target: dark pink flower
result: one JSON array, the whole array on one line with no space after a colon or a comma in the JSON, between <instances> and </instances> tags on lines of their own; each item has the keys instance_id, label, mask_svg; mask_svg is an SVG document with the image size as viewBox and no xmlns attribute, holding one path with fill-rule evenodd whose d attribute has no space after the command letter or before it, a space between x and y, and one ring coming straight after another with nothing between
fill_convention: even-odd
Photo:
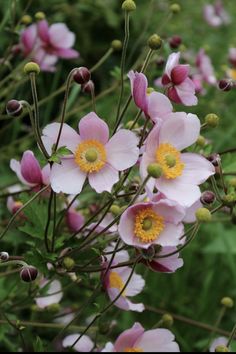
<instances>
[{"instance_id":1,"label":"dark pink flower","mask_svg":"<svg viewBox=\"0 0 236 354\"><path fill-rule=\"evenodd\" d=\"M200 77L201 75L202 80L211 85L216 85L217 81L212 64L210 57L207 55L206 54L204 49L200 49L199 53L197 55L196 62L196 66L198 70Z\"/></svg>"}]
</instances>

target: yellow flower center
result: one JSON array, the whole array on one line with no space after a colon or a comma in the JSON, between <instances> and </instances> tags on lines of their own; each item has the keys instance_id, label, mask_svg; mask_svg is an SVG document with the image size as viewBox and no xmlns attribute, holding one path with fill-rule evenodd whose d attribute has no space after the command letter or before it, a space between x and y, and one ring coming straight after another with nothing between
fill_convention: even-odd
<instances>
[{"instance_id":1,"label":"yellow flower center","mask_svg":"<svg viewBox=\"0 0 236 354\"><path fill-rule=\"evenodd\" d=\"M75 153L75 161L83 172L87 173L91 173L100 171L104 166L106 162L106 158L107 158L105 147L99 141L95 140L86 140L88 141L81 142L78 146Z\"/></svg>"},{"instance_id":2,"label":"yellow flower center","mask_svg":"<svg viewBox=\"0 0 236 354\"><path fill-rule=\"evenodd\" d=\"M230 69L229 72L230 77L234 80L236 80L236 69Z\"/></svg>"},{"instance_id":3,"label":"yellow flower center","mask_svg":"<svg viewBox=\"0 0 236 354\"><path fill-rule=\"evenodd\" d=\"M123 351L126 352L142 352L144 351L140 348L127 348Z\"/></svg>"},{"instance_id":4,"label":"yellow flower center","mask_svg":"<svg viewBox=\"0 0 236 354\"><path fill-rule=\"evenodd\" d=\"M182 175L183 170L185 166L185 165L181 160L181 153L174 147L170 144L166 143L164 143L160 145L156 151L156 160L161 166L163 170L163 174L165 178L170 179L174 179Z\"/></svg>"},{"instance_id":5,"label":"yellow flower center","mask_svg":"<svg viewBox=\"0 0 236 354\"><path fill-rule=\"evenodd\" d=\"M155 241L161 233L165 227L164 218L153 211L151 207L141 209L135 216L134 229L134 233L137 238L141 240L141 242L145 243L149 243Z\"/></svg>"},{"instance_id":6,"label":"yellow flower center","mask_svg":"<svg viewBox=\"0 0 236 354\"><path fill-rule=\"evenodd\" d=\"M111 272L109 276L109 284L111 288L113 288L117 289L121 292L125 285L125 284L120 276L117 272ZM125 296L125 291L123 291L122 295Z\"/></svg>"}]
</instances>

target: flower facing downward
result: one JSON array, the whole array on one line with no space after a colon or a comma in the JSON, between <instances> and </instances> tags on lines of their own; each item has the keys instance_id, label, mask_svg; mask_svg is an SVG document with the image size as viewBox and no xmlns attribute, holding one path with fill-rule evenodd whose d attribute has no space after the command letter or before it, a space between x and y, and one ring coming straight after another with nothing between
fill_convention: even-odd
<instances>
[{"instance_id":1,"label":"flower facing downward","mask_svg":"<svg viewBox=\"0 0 236 354\"><path fill-rule=\"evenodd\" d=\"M157 329L146 331L139 323L135 323L133 327L125 331L119 336L114 345L112 343L108 343L103 351L104 352L180 352L179 346L175 341L175 337L169 330L165 329Z\"/></svg>"},{"instance_id":2,"label":"flower facing downward","mask_svg":"<svg viewBox=\"0 0 236 354\"><path fill-rule=\"evenodd\" d=\"M57 193L63 192L69 194L77 194L81 192L84 183L87 177L91 186L99 193L106 191L110 192L114 184L118 182L119 178L119 171L122 171L132 166L137 162L139 154L138 144L138 140L135 134L125 129L119 130L109 141L109 130L107 124L93 112L82 118L79 124L80 135L66 124L63 125L62 134L60 140L59 147L66 146L72 153L71 155L61 159L61 164L54 164L51 173L51 182L53 190ZM52 152L52 148L56 141L60 127L58 123L49 124L44 130L42 139L50 155Z\"/></svg>"},{"instance_id":3,"label":"flower facing downward","mask_svg":"<svg viewBox=\"0 0 236 354\"><path fill-rule=\"evenodd\" d=\"M174 113L159 127L154 127L147 139L146 148L141 161L140 172L143 179L148 175L147 166L153 163L157 163L162 166L163 173L161 177L157 179L151 178L147 184L147 190L152 193L155 187L168 198L177 202L185 207L191 207L201 196L199 185L205 182L209 177L215 173L215 168L211 163L199 154L191 153L183 153L180 151L195 143L199 137L200 131L200 121L196 115L183 113Z\"/></svg>"}]
</instances>

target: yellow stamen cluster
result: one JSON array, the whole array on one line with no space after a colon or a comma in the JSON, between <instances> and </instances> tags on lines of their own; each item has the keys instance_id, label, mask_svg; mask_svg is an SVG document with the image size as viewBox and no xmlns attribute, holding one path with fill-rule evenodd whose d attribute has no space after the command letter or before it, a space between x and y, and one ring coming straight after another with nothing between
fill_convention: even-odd
<instances>
[{"instance_id":1,"label":"yellow stamen cluster","mask_svg":"<svg viewBox=\"0 0 236 354\"><path fill-rule=\"evenodd\" d=\"M117 272L111 272L109 276L109 286L112 288L118 289L121 292L125 285L125 284L120 276ZM125 291L121 294L124 296L125 296Z\"/></svg>"},{"instance_id":2,"label":"yellow stamen cluster","mask_svg":"<svg viewBox=\"0 0 236 354\"><path fill-rule=\"evenodd\" d=\"M105 147L99 141L95 140L89 140L82 142L79 144L75 153L75 161L83 172L87 173L91 173L100 171L104 166L106 162L106 158L107 158Z\"/></svg>"},{"instance_id":3,"label":"yellow stamen cluster","mask_svg":"<svg viewBox=\"0 0 236 354\"><path fill-rule=\"evenodd\" d=\"M126 352L142 352L144 351L140 348L127 348L123 351Z\"/></svg>"},{"instance_id":4,"label":"yellow stamen cluster","mask_svg":"<svg viewBox=\"0 0 236 354\"><path fill-rule=\"evenodd\" d=\"M155 213L151 207L141 209L135 216L134 229L134 233L137 238L142 242L145 243L149 243L155 241L161 233L165 227L164 218L156 213Z\"/></svg>"},{"instance_id":5,"label":"yellow stamen cluster","mask_svg":"<svg viewBox=\"0 0 236 354\"><path fill-rule=\"evenodd\" d=\"M181 160L181 155L180 153L175 147L168 143L164 143L160 145L156 151L156 159L157 163L159 163L162 168L164 177L168 179L174 179L182 175L183 170L185 166L185 165Z\"/></svg>"}]
</instances>

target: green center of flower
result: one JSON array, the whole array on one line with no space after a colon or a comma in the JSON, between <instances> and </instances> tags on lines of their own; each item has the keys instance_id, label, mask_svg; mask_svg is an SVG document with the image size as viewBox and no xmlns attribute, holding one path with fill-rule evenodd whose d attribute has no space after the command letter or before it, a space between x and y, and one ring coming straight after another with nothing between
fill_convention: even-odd
<instances>
[{"instance_id":1,"label":"green center of flower","mask_svg":"<svg viewBox=\"0 0 236 354\"><path fill-rule=\"evenodd\" d=\"M153 223L151 219L152 218L145 218L142 225L142 229L145 231L147 231L151 229L153 225Z\"/></svg>"},{"instance_id":2,"label":"green center of flower","mask_svg":"<svg viewBox=\"0 0 236 354\"><path fill-rule=\"evenodd\" d=\"M168 167L171 168L175 167L177 160L176 162L176 157L172 154L168 154L165 156L165 160Z\"/></svg>"},{"instance_id":3,"label":"green center of flower","mask_svg":"<svg viewBox=\"0 0 236 354\"><path fill-rule=\"evenodd\" d=\"M88 150L87 150L85 154L85 157L87 161L91 163L95 162L98 158L98 154L96 150L92 148Z\"/></svg>"}]
</instances>

